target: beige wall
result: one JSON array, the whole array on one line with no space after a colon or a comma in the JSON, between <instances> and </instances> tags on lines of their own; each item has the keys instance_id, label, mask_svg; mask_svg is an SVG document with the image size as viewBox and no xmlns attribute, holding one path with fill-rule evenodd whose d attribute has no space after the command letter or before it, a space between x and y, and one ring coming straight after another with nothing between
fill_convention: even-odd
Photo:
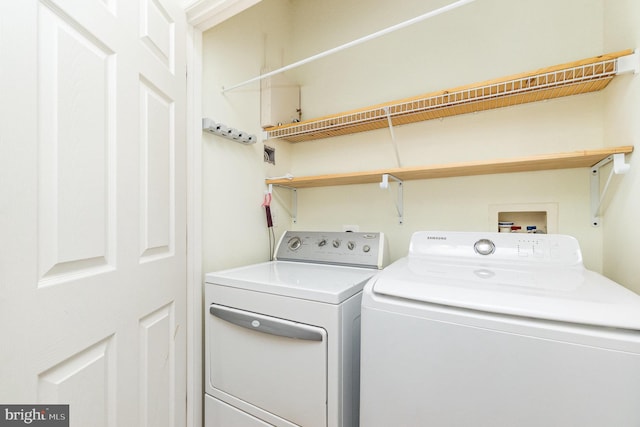
<instances>
[{"instance_id":1,"label":"beige wall","mask_svg":"<svg viewBox=\"0 0 640 427\"><path fill-rule=\"evenodd\" d=\"M626 175L613 177L612 186L605 200L605 221L603 225L604 239L603 260L604 274L640 293L640 228L636 227L640 215L640 156L636 153L626 157L632 168ZM640 142L640 75L628 75L614 80L606 92L605 141L606 145L634 145L638 149ZM640 48L640 3L636 0L605 0L605 11L604 18L605 28L604 37L606 50L616 50L623 46L627 48Z\"/></svg>"},{"instance_id":2,"label":"beige wall","mask_svg":"<svg viewBox=\"0 0 640 427\"><path fill-rule=\"evenodd\" d=\"M592 56L602 53L602 0L540 0L533 3L497 0L479 0L460 8L318 61L297 70L294 74L303 86L303 112L309 118L495 78ZM319 1L294 1L294 16L293 59L299 59L336 46L454 2L450 0L404 0L394 4L381 0L323 0Z\"/></svg>"},{"instance_id":3,"label":"beige wall","mask_svg":"<svg viewBox=\"0 0 640 427\"><path fill-rule=\"evenodd\" d=\"M295 72L302 84L302 110L306 117L318 116L400 98L482 81L600 54L603 48L602 5L601 1L537 1L534 7L518 2L482 0L324 60ZM392 196L372 185L354 186L301 191L298 228L322 228L341 229L343 224L356 224L365 229L381 230L389 234L393 260L406 254L412 231L428 229L465 230L494 230L496 225L488 216L492 204L557 204L559 232L576 236L582 245L586 264L597 271L602 267L602 230L591 227L589 209L589 174L584 170L545 172L409 182L405 185L405 223L399 226L395 217ZM402 166L479 160L595 148L603 145L603 95L599 93L403 126L394 129ZM294 50L299 58L344 42L448 3L410 1L395 9L380 1L356 2L360 14L336 13L343 2L330 0L321 2L297 2L296 22L305 22L305 31L296 32ZM396 167L389 131L382 130L292 146L292 174L299 175ZM308 24L311 16L321 17Z\"/></svg>"},{"instance_id":4,"label":"beige wall","mask_svg":"<svg viewBox=\"0 0 640 427\"><path fill-rule=\"evenodd\" d=\"M518 73L635 46L638 39L621 36L614 44L615 27L610 24L606 32L602 22L612 21L601 0L541 0L534 5L496 0L482 0L422 23L286 73L288 78L301 84L303 119ZM603 255L603 233L610 225L615 201L607 208L604 228L590 226L588 170L579 169L405 182L404 224L399 225L394 205L395 188L383 192L376 184L298 190L298 224L290 224L284 204L274 203L278 234L289 228L341 230L344 224L358 224L361 230L378 230L389 234L392 260L405 255L412 231L428 229L461 230L492 230L495 225L489 214L492 204L556 204L559 232L579 238L587 267L601 272L609 254ZM308 1L266 0L205 34L204 115L230 122L232 126L259 130L259 87L256 83L220 96L218 88L256 76L265 63L272 68L284 65L444 5L449 1L406 0L397 8L382 0L338 0ZM214 137L205 137L205 271L266 259L267 242L263 213L259 207L264 177L284 174L305 175L397 167L388 129L298 144L270 140L266 143L276 147L277 166L262 163L262 142L248 148ZM577 150L634 142L604 139L613 129L608 91L397 127L395 134L402 166L477 160ZM244 248L235 238L261 242L257 247ZM284 198L287 190L276 190ZM614 13L625 14L624 6ZM638 8L629 0L627 7ZM604 49L605 38L611 49Z\"/></svg>"},{"instance_id":5,"label":"beige wall","mask_svg":"<svg viewBox=\"0 0 640 427\"><path fill-rule=\"evenodd\" d=\"M278 169L263 163L263 146L261 142L248 146L217 136L205 133L203 139L203 271L211 271L268 260L269 244L264 210L261 206L265 190L264 179L266 175L273 175ZM262 2L203 34L203 115L231 127L260 135L260 98L259 85L255 84L234 91L222 93L223 86L229 86L258 75L265 66L275 68L282 65L282 54L290 40L290 27L289 2L285 0L271 0ZM287 164L288 144L269 140L270 146L275 146L278 163ZM288 217L280 214L278 221L284 221L287 225L279 226L278 230L288 228Z\"/></svg>"}]
</instances>

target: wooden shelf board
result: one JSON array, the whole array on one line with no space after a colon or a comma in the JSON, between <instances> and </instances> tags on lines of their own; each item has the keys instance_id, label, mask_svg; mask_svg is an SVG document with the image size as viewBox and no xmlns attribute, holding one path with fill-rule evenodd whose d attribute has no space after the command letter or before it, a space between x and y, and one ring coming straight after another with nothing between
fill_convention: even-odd
<instances>
[{"instance_id":1,"label":"wooden shelf board","mask_svg":"<svg viewBox=\"0 0 640 427\"><path fill-rule=\"evenodd\" d=\"M534 71L403 99L305 121L265 129L269 138L276 138L294 142L300 142L373 130L388 126L387 112L390 116L393 125L399 125L504 107L602 90L615 76L615 59L634 53L630 49L545 68Z\"/></svg>"},{"instance_id":2,"label":"wooden shelf board","mask_svg":"<svg viewBox=\"0 0 640 427\"><path fill-rule=\"evenodd\" d=\"M371 171L298 177L291 179L266 179L266 184L278 185L295 188L304 188L372 183L380 182L382 174L390 174L402 180L430 179L505 173L590 167L611 155L618 153L629 153L633 152L633 146L621 146L592 150L586 150L517 158L486 161L465 162L414 167L384 169Z\"/></svg>"}]
</instances>

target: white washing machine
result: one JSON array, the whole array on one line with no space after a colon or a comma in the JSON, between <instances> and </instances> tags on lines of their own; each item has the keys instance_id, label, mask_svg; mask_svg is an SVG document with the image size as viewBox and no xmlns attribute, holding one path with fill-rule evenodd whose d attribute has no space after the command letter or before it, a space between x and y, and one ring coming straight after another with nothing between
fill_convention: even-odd
<instances>
[{"instance_id":1,"label":"white washing machine","mask_svg":"<svg viewBox=\"0 0 640 427\"><path fill-rule=\"evenodd\" d=\"M640 296L602 276L583 267L580 247L574 238L558 235L490 233L417 232L412 237L408 256L392 264L368 282L362 295L361 425L367 427L385 426L526 427L558 426L565 427L640 427Z\"/></svg>"},{"instance_id":2,"label":"white washing machine","mask_svg":"<svg viewBox=\"0 0 640 427\"><path fill-rule=\"evenodd\" d=\"M359 391L360 319L361 296L364 284L386 264L386 242L382 233L302 232L287 231L281 239L276 250L276 261L268 262L207 274L205 286L205 427L295 426L314 427L358 426Z\"/></svg>"}]
</instances>

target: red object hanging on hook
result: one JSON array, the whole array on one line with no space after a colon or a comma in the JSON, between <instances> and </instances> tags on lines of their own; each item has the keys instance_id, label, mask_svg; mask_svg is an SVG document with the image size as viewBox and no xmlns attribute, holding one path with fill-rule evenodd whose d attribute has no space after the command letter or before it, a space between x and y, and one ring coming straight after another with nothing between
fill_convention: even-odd
<instances>
[{"instance_id":1,"label":"red object hanging on hook","mask_svg":"<svg viewBox=\"0 0 640 427\"><path fill-rule=\"evenodd\" d=\"M264 199L262 205L265 209L267 224L268 228L269 228L273 227L273 223L271 214L270 205L272 197L271 193L267 192L268 193L265 193Z\"/></svg>"}]
</instances>

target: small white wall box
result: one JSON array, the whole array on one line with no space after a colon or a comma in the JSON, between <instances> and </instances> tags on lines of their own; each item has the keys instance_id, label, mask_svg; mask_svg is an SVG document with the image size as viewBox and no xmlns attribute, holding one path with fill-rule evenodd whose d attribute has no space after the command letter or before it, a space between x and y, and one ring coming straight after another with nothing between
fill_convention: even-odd
<instances>
[{"instance_id":1,"label":"small white wall box","mask_svg":"<svg viewBox=\"0 0 640 427\"><path fill-rule=\"evenodd\" d=\"M261 125L263 129L284 124L295 122L300 120L300 87L290 82L281 74L277 74L261 80Z\"/></svg>"}]
</instances>

